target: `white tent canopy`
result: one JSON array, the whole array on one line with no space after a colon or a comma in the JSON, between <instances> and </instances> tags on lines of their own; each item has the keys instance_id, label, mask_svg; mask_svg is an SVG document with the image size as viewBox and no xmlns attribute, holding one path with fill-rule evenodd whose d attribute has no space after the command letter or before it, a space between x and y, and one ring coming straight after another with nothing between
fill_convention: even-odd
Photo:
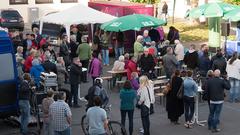
<instances>
[{"instance_id":1,"label":"white tent canopy","mask_svg":"<svg viewBox=\"0 0 240 135\"><path fill-rule=\"evenodd\" d=\"M110 21L116 18L116 17L113 16L96 10L89 7L84 6L79 4L80 5L74 6L72 7L62 11L45 16L41 18L40 19L40 33L42 33L43 22L57 24L65 26L66 30L66 34L67 34L69 38L70 34L70 26L73 24L87 24L104 23Z\"/></svg>"}]
</instances>

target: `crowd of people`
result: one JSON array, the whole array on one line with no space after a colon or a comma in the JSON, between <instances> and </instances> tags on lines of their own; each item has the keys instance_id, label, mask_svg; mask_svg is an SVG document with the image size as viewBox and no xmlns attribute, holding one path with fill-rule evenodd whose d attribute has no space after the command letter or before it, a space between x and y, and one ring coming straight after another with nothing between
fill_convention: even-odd
<instances>
[{"instance_id":1,"label":"crowd of people","mask_svg":"<svg viewBox=\"0 0 240 135\"><path fill-rule=\"evenodd\" d=\"M192 120L194 112L194 98L198 91L198 86L200 83L204 92L204 96L209 103L209 116L208 123L209 129L214 132L218 132L219 118L225 94L224 89L230 90L229 102L239 102L240 99L239 94L240 66L238 57L238 53L234 53L231 58L226 58L223 51L219 49L215 55L210 58L209 49L206 44L201 45L200 50L196 51L196 47L193 43L187 50L181 43L178 30L171 26L168 34L165 39L162 27L154 29L144 30L142 35L138 35L133 46L134 51L132 56L130 52L124 51L124 42L126 38L122 32L116 33L95 31L92 46L89 45L87 36L82 36L78 31L77 27L73 27L69 38L64 33L61 37L61 43L58 52L49 41L48 37L44 35L40 35L37 28L33 28L33 33L27 33L19 46L16 47L16 56L18 75L20 80L19 101L19 105L21 113L21 134L27 135L27 126L30 115L30 100L31 92L37 91L41 91L40 76L42 72L54 72L57 76L58 89L63 88L67 83L71 85L68 93L60 92L57 95L57 101L53 100L54 93L51 89L47 91L47 97L43 100L44 126L44 133L47 135L51 134L58 135L71 135L71 128L70 128L72 116L70 107L80 107L78 99L78 90L81 82L88 83L88 74L92 79L92 86L88 89L88 93L84 98L88 100L87 113L87 119L89 123L89 133L93 135L97 134L106 135L107 120L106 111L100 107L108 105L109 99L106 89L103 86L103 81L101 77L103 73L103 66L109 66L109 48L113 43L115 52L115 60L112 70L115 71L127 70L127 80L120 92L120 96L121 103L120 107L121 115L121 122L125 127L126 115L128 113L129 123L129 134L133 135L133 123L134 109L136 106L140 108L143 130L141 131L145 135L150 135L150 114L154 113L153 105L155 101L154 90L154 84L152 80L158 78L155 70L155 66L161 63L171 86L166 95L167 99L166 109L168 113L168 117L173 124L179 124L179 117L185 112L185 128L192 128ZM113 77L113 86L115 86L116 80L121 80L123 76L118 74ZM183 98L177 97L179 89L183 89ZM83 72L83 68L87 68L87 72ZM67 41L70 37L70 42Z\"/></svg>"}]
</instances>

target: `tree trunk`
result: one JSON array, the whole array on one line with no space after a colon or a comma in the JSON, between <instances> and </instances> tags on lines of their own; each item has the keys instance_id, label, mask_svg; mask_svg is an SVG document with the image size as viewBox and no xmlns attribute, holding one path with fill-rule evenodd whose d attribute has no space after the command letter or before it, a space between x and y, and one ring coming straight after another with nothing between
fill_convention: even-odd
<instances>
[{"instance_id":1,"label":"tree trunk","mask_svg":"<svg viewBox=\"0 0 240 135\"><path fill-rule=\"evenodd\" d=\"M172 20L172 24L174 24L175 12L176 0L174 0L173 7L173 13Z\"/></svg>"}]
</instances>

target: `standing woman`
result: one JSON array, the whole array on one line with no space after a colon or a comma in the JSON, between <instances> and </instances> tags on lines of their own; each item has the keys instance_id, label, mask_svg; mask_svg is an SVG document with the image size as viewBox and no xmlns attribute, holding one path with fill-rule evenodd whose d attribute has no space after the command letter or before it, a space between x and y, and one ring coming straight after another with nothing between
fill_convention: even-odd
<instances>
[{"instance_id":1,"label":"standing woman","mask_svg":"<svg viewBox=\"0 0 240 135\"><path fill-rule=\"evenodd\" d=\"M144 131L144 135L150 135L150 123L149 116L150 108L151 104L154 104L155 100L153 85L153 82L150 80L149 80L147 76L144 75L140 77L140 87L138 91L138 94L140 98L138 102L139 105L141 105L141 117Z\"/></svg>"},{"instance_id":2,"label":"standing woman","mask_svg":"<svg viewBox=\"0 0 240 135\"><path fill-rule=\"evenodd\" d=\"M92 53L92 59L89 66L89 71L88 69L89 75L92 77L93 83L94 86L94 80L101 75L102 69L101 63L99 59L98 58L97 52L96 51Z\"/></svg>"},{"instance_id":3,"label":"standing woman","mask_svg":"<svg viewBox=\"0 0 240 135\"><path fill-rule=\"evenodd\" d=\"M226 70L228 74L229 78L231 84L230 95L229 101L232 102L239 102L240 100L240 89L239 91L240 83L240 60L238 59L238 55L236 51L231 58L227 63L227 67Z\"/></svg>"},{"instance_id":4,"label":"standing woman","mask_svg":"<svg viewBox=\"0 0 240 135\"><path fill-rule=\"evenodd\" d=\"M183 80L180 76L180 71L178 70L177 69L171 79L171 90L168 92L167 97L167 102L166 107L168 114L168 118L173 124L178 125L179 123L178 121L180 116L184 113L183 99L181 99L177 98L177 94L183 82Z\"/></svg>"},{"instance_id":5,"label":"standing woman","mask_svg":"<svg viewBox=\"0 0 240 135\"><path fill-rule=\"evenodd\" d=\"M134 103L134 101L136 97L136 92L132 89L131 82L128 80L127 80L124 85L122 90L120 92L121 106L120 104L121 118L121 123L124 127L125 126L126 114L128 114L129 124L129 134L132 135L133 131L133 122L134 106L135 108Z\"/></svg>"},{"instance_id":6,"label":"standing woman","mask_svg":"<svg viewBox=\"0 0 240 135\"><path fill-rule=\"evenodd\" d=\"M194 114L194 96L196 96L198 88L196 82L193 80L192 75L193 74L191 70L187 71L187 76L184 81L184 98L183 96L185 111L185 119L186 123L183 125L187 128L191 128L191 125L190 124Z\"/></svg>"}]
</instances>

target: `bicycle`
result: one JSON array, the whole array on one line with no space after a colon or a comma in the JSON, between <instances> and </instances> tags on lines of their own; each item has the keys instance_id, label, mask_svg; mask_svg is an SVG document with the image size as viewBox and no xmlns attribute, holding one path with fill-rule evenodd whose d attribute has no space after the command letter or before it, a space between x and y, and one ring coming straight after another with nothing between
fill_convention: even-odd
<instances>
[{"instance_id":1,"label":"bicycle","mask_svg":"<svg viewBox=\"0 0 240 135\"><path fill-rule=\"evenodd\" d=\"M111 119L109 117L107 118L108 120L108 126L107 135L127 135L126 129L125 128L120 122L116 121L109 120ZM86 119L86 113L83 117L82 115L81 123L81 127L83 131L84 135L89 135L88 130L89 127L87 122ZM106 110L107 114L108 117L109 115L111 110L111 105L108 106L103 109Z\"/></svg>"}]
</instances>

